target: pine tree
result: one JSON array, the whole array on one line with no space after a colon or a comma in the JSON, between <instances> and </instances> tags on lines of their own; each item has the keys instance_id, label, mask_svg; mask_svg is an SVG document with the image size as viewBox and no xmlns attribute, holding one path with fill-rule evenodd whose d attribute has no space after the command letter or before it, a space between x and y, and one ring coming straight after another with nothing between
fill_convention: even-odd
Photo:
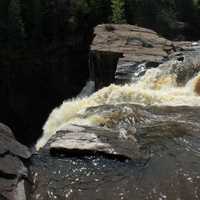
<instances>
[{"instance_id":1,"label":"pine tree","mask_svg":"<svg viewBox=\"0 0 200 200\"><path fill-rule=\"evenodd\" d=\"M111 0L112 16L112 22L115 23L124 23L125 21L125 7L124 9L125 4L124 0Z\"/></svg>"}]
</instances>

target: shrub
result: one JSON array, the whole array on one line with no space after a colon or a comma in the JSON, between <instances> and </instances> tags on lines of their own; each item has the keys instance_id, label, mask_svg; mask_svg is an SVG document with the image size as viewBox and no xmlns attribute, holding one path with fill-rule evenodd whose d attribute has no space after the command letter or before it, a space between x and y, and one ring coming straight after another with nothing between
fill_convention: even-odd
<instances>
[{"instance_id":1,"label":"shrub","mask_svg":"<svg viewBox=\"0 0 200 200\"><path fill-rule=\"evenodd\" d=\"M125 21L125 7L124 9L125 4L124 0L111 0L112 14L112 22L115 23L124 23Z\"/></svg>"}]
</instances>

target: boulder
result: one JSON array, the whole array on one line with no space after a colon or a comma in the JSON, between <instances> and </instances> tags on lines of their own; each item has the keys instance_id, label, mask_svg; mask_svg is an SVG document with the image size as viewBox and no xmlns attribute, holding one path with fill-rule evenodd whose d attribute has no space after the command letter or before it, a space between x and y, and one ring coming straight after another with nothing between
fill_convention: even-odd
<instances>
[{"instance_id":1,"label":"boulder","mask_svg":"<svg viewBox=\"0 0 200 200\"><path fill-rule=\"evenodd\" d=\"M31 153L27 147L17 142L10 128L2 124L0 124L0 199L13 200L25 200L27 199L26 188L28 185L27 181L28 175L28 170L24 164L23 161L24 161L30 158L31 154Z\"/></svg>"},{"instance_id":2,"label":"boulder","mask_svg":"<svg viewBox=\"0 0 200 200\"><path fill-rule=\"evenodd\" d=\"M179 86L183 86L190 80L199 73L200 69L200 49L196 47L197 48L193 48L173 53L169 55L169 59L158 66L162 71L163 73L168 74L175 74L176 76L176 81L178 85Z\"/></svg>"}]
</instances>

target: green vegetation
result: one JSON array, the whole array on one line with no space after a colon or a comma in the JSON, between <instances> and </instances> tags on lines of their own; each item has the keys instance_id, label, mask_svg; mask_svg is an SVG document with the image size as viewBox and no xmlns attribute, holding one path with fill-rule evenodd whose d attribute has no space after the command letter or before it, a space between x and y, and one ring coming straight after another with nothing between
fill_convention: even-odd
<instances>
[{"instance_id":1,"label":"green vegetation","mask_svg":"<svg viewBox=\"0 0 200 200\"><path fill-rule=\"evenodd\" d=\"M125 4L124 0L111 0L112 14L112 21L115 23L124 23L125 21L125 7L124 9Z\"/></svg>"}]
</instances>

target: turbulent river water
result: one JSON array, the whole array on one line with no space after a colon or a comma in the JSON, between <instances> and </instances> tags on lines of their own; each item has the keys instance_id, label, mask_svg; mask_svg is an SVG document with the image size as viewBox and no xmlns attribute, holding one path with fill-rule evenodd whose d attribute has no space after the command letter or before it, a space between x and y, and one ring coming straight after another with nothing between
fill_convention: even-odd
<instances>
[{"instance_id":1,"label":"turbulent river water","mask_svg":"<svg viewBox=\"0 0 200 200\"><path fill-rule=\"evenodd\" d=\"M116 200L196 200L200 200L200 93L200 82L199 63L189 66L185 62L176 60L168 61L156 68L148 69L144 75L136 82L123 85L117 85L113 84L98 91L87 97L79 98L64 102L61 106L53 110L43 128L43 135L36 145L37 149L50 145L65 148L73 151L48 153L44 152L34 156L31 169L36 188L33 194L33 199L40 199L44 197L49 199ZM60 134L57 144L53 143L55 134ZM95 152L82 151L88 145ZM110 158L100 152L111 154ZM115 155L123 155L120 159ZM68 135L66 140L64 135Z\"/></svg>"},{"instance_id":2,"label":"turbulent river water","mask_svg":"<svg viewBox=\"0 0 200 200\"><path fill-rule=\"evenodd\" d=\"M162 65L160 67L147 70L144 76L141 77L138 82L121 86L113 84L100 90L88 97L82 98L74 99L70 101L65 101L61 106L57 108L50 114L49 118L43 128L44 132L43 137L39 140L37 144L37 148L42 147L53 134L57 131L63 129L65 125L69 124L94 125L98 125L102 123L104 119L103 119L97 115L91 117L85 118L80 117L84 112L86 108L97 106L110 104L115 105L125 103L137 104L146 105L156 105L160 106L164 105L173 106L200 106L200 97L198 93L200 89L200 73L196 74L192 77L183 85L179 86L176 80L177 76L175 72L171 72L169 69L175 65L179 64L178 61L172 61Z\"/></svg>"}]
</instances>

